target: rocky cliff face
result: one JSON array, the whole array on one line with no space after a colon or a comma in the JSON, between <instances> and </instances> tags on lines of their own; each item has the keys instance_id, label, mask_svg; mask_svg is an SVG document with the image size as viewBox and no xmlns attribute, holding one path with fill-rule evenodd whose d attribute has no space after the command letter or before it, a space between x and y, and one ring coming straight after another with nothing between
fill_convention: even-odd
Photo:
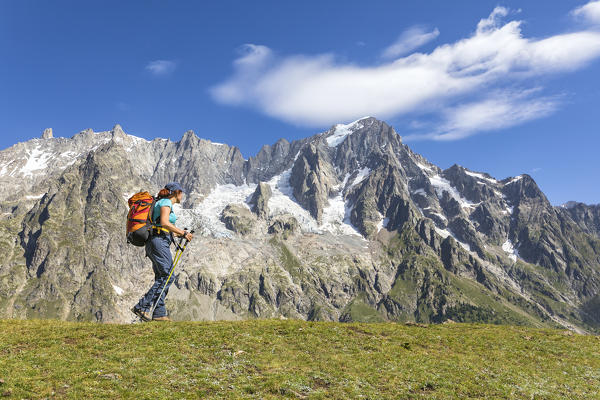
<instances>
[{"instance_id":1,"label":"rocky cliff face","mask_svg":"<svg viewBox=\"0 0 600 400\"><path fill-rule=\"evenodd\" d=\"M598 206L553 207L528 174L502 180L456 165L443 171L406 147L392 127L371 117L346 125L336 125L326 132L292 143L282 139L245 161L237 148L200 139L188 131L178 143L160 139L148 141L125 134L119 125L107 132L84 131L69 139L53 137L51 131L45 131L43 137L0 151L0 317L33 317L127 322L132 320L129 309L152 282L151 268L141 249L126 244L124 231L128 197L140 190L155 192L168 181L179 180L188 194L182 207L177 207L178 225L196 229L198 235L185 251L167 302L174 319L223 319L277 317L347 321L474 321L568 327L578 330L597 330L600 326L600 228Z\"/></svg>"},{"instance_id":2,"label":"rocky cliff face","mask_svg":"<svg viewBox=\"0 0 600 400\"><path fill-rule=\"evenodd\" d=\"M576 202L569 202L559 209L562 213L566 213L584 232L600 237L600 204L596 205L588 205Z\"/></svg>"}]
</instances>

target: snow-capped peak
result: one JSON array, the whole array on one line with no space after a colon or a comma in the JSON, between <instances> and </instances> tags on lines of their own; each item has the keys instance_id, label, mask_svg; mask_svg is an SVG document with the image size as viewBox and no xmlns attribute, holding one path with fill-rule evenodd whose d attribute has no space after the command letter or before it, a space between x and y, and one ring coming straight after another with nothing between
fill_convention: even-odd
<instances>
[{"instance_id":1,"label":"snow-capped peak","mask_svg":"<svg viewBox=\"0 0 600 400\"><path fill-rule=\"evenodd\" d=\"M334 148L344 141L346 137L354 132L359 129L363 127L362 121L371 117L364 117L349 124L339 124L335 125L333 134L326 139L329 146Z\"/></svg>"}]
</instances>

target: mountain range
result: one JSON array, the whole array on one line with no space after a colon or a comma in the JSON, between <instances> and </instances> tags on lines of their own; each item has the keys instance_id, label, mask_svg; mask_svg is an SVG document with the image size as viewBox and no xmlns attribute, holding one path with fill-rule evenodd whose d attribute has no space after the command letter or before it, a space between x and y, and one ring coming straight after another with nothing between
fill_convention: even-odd
<instances>
[{"instance_id":1,"label":"mountain range","mask_svg":"<svg viewBox=\"0 0 600 400\"><path fill-rule=\"evenodd\" d=\"M41 137L0 150L0 318L50 318L112 322L132 322L130 310L154 279L143 249L125 243L126 200L137 191L156 193L169 181L179 181L187 192L182 205L175 206L179 226L197 230L197 234L184 253L166 302L173 319L196 320L259 318L297 318L309 320L423 322L481 322L567 328L580 332L600 331L600 207L573 202L553 207L529 174L500 179L456 165L442 170L402 143L401 136L385 122L369 117L347 124L339 124L324 132L291 143L284 139L262 147L256 156L245 159L236 147L201 139L188 130L178 142L162 139L147 140L126 134L118 124L108 132L81 131L70 138L55 138L48 128Z\"/></svg>"}]
</instances>

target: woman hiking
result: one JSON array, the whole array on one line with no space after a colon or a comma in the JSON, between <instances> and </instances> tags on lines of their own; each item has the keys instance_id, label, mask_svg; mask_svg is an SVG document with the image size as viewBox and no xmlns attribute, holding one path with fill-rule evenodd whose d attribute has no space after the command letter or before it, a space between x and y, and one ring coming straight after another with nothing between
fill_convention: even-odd
<instances>
[{"instance_id":1,"label":"woman hiking","mask_svg":"<svg viewBox=\"0 0 600 400\"><path fill-rule=\"evenodd\" d=\"M145 246L146 256L150 258L155 276L154 284L132 309L133 313L140 317L144 321L170 321L165 308L165 301L169 288L173 280L169 280L160 299L158 298L170 273L173 263L170 247L173 234L191 241L193 234L174 226L177 218L173 211L173 203L181 203L183 195L183 190L180 184L176 182L167 184L158 194L154 207L152 217L153 225L151 235ZM152 307L157 301L153 314L149 315Z\"/></svg>"}]
</instances>

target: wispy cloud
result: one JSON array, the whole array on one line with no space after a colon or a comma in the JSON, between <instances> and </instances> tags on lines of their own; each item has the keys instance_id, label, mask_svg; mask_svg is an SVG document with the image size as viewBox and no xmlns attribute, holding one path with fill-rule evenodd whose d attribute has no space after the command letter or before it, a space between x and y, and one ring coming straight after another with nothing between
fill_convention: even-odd
<instances>
[{"instance_id":1,"label":"wispy cloud","mask_svg":"<svg viewBox=\"0 0 600 400\"><path fill-rule=\"evenodd\" d=\"M484 97L468 103L450 107L443 111L436 130L423 134L416 134L408 135L402 138L406 141L429 139L436 140L453 140L462 139L478 133L502 129L514 126L549 115L556 111L561 102L559 96L536 96L540 89L520 91L495 91Z\"/></svg>"},{"instance_id":2,"label":"wispy cloud","mask_svg":"<svg viewBox=\"0 0 600 400\"><path fill-rule=\"evenodd\" d=\"M580 7L579 7L572 11L572 15L592 23L600 24L600 1L590 1L590 2Z\"/></svg>"},{"instance_id":3,"label":"wispy cloud","mask_svg":"<svg viewBox=\"0 0 600 400\"><path fill-rule=\"evenodd\" d=\"M170 75L174 71L176 67L176 63L174 61L166 60L155 60L150 62L145 66L145 70L149 72L155 76L163 76Z\"/></svg>"},{"instance_id":4,"label":"wispy cloud","mask_svg":"<svg viewBox=\"0 0 600 400\"><path fill-rule=\"evenodd\" d=\"M214 100L224 104L249 106L275 118L299 125L321 127L370 115L385 119L428 113L440 122L438 127L431 132L421 132L429 139L454 140L492 129L500 129L551 114L560 106L557 96L544 95L541 89L532 90L529 83L535 77L538 86L541 78L578 70L600 56L600 32L589 28L539 39L524 38L521 29L521 21L503 21L509 14L509 9L497 6L488 17L482 19L470 36L456 42L439 46L429 53L415 53L380 64L366 66L340 61L332 54L279 56L267 47L251 44L243 47L243 53L234 63L234 71L231 77L211 89ZM452 115L461 115L463 121Z\"/></svg>"},{"instance_id":5,"label":"wispy cloud","mask_svg":"<svg viewBox=\"0 0 600 400\"><path fill-rule=\"evenodd\" d=\"M409 29L400 35L396 42L385 49L382 53L382 57L386 59L396 58L401 55L408 53L413 50L438 37L440 32L437 28L432 31L428 32L421 27L416 26Z\"/></svg>"}]
</instances>

